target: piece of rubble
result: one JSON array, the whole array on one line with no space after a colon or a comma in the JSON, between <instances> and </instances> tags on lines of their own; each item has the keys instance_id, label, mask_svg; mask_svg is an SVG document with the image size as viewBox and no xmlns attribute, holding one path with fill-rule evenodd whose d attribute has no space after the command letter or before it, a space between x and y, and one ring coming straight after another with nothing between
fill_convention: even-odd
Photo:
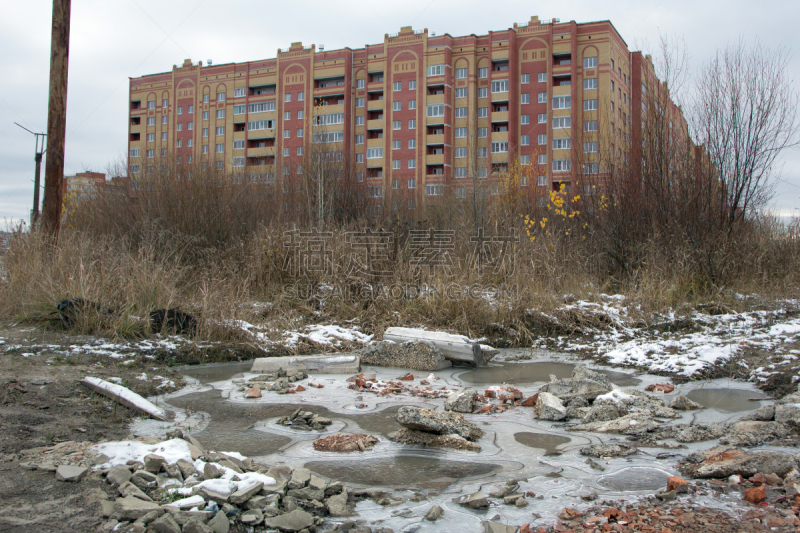
<instances>
[{"instance_id":1,"label":"piece of rubble","mask_svg":"<svg viewBox=\"0 0 800 533\"><path fill-rule=\"evenodd\" d=\"M443 509L439 505L435 505L430 508L426 514L425 519L429 521L435 521L441 517L443 513Z\"/></svg>"},{"instance_id":2,"label":"piece of rubble","mask_svg":"<svg viewBox=\"0 0 800 533\"><path fill-rule=\"evenodd\" d=\"M679 394L670 401L669 406L670 408L678 410L695 410L702 409L703 406L682 394Z\"/></svg>"},{"instance_id":3,"label":"piece of rubble","mask_svg":"<svg viewBox=\"0 0 800 533\"><path fill-rule=\"evenodd\" d=\"M84 476L88 474L88 468L84 467L64 465L57 466L55 478L59 481L72 482L79 482Z\"/></svg>"},{"instance_id":4,"label":"piece of rubble","mask_svg":"<svg viewBox=\"0 0 800 533\"><path fill-rule=\"evenodd\" d=\"M385 341L392 341L399 344L410 342L426 342L433 345L449 360L456 363L481 366L490 360L498 353L494 348L474 342L463 336L441 332L410 328L390 327L385 330L383 337Z\"/></svg>"},{"instance_id":5,"label":"piece of rubble","mask_svg":"<svg viewBox=\"0 0 800 533\"><path fill-rule=\"evenodd\" d=\"M490 505L489 499L483 494L479 492L460 496L452 499L452 502L462 506L475 509L488 508Z\"/></svg>"},{"instance_id":6,"label":"piece of rubble","mask_svg":"<svg viewBox=\"0 0 800 533\"><path fill-rule=\"evenodd\" d=\"M605 458L626 457L638 453L638 449L635 447L622 444L601 444L585 447L580 449L581 455L597 458Z\"/></svg>"},{"instance_id":7,"label":"piece of rubble","mask_svg":"<svg viewBox=\"0 0 800 533\"><path fill-rule=\"evenodd\" d=\"M451 448L452 449L478 452L482 449L478 443L470 441L456 434L441 435L424 431L403 428L390 436L390 440L407 445L417 445L431 447Z\"/></svg>"},{"instance_id":8,"label":"piece of rubble","mask_svg":"<svg viewBox=\"0 0 800 533\"><path fill-rule=\"evenodd\" d=\"M562 401L570 399L577 396L580 396L587 400L593 400L598 396L606 393L612 390L613 386L603 374L588 369L582 366L578 366L573 369L572 378L551 381L540 388L539 392L547 392L557 397Z\"/></svg>"},{"instance_id":9,"label":"piece of rubble","mask_svg":"<svg viewBox=\"0 0 800 533\"><path fill-rule=\"evenodd\" d=\"M726 446L718 446L702 452L692 453L679 463L678 468L685 474L695 478L727 478L735 474L750 477L759 472L770 472L780 476L784 476L793 469L800 468L800 459L795 455L764 451L750 453L734 447Z\"/></svg>"},{"instance_id":10,"label":"piece of rubble","mask_svg":"<svg viewBox=\"0 0 800 533\"><path fill-rule=\"evenodd\" d=\"M373 447L379 440L371 435L365 434L345 435L337 434L314 441L313 445L315 450L319 451L334 452L346 452L365 451Z\"/></svg>"},{"instance_id":11,"label":"piece of rubble","mask_svg":"<svg viewBox=\"0 0 800 533\"><path fill-rule=\"evenodd\" d=\"M349 355L327 356L314 355L310 356L295 356L260 358L255 359L251 368L251 373L264 373L277 372L281 369L290 374L300 371L315 374L352 374L360 371L361 361L359 355Z\"/></svg>"},{"instance_id":12,"label":"piece of rubble","mask_svg":"<svg viewBox=\"0 0 800 533\"><path fill-rule=\"evenodd\" d=\"M396 417L397 422L409 429L444 435L456 434L468 440L475 441L485 433L475 425L467 420L462 414L451 412L439 412L432 409L409 406L403 406L398 411Z\"/></svg>"},{"instance_id":13,"label":"piece of rubble","mask_svg":"<svg viewBox=\"0 0 800 533\"><path fill-rule=\"evenodd\" d=\"M478 395L476 390L472 388L467 388L461 390L455 391L446 398L444 405L444 409L447 411L452 411L460 413L471 413L473 410L475 405L475 401Z\"/></svg>"},{"instance_id":14,"label":"piece of rubble","mask_svg":"<svg viewBox=\"0 0 800 533\"><path fill-rule=\"evenodd\" d=\"M566 409L558 397L550 393L540 391L538 394L538 398L534 408L534 414L538 419L543 420L559 421L565 419L567 414Z\"/></svg>"}]
</instances>

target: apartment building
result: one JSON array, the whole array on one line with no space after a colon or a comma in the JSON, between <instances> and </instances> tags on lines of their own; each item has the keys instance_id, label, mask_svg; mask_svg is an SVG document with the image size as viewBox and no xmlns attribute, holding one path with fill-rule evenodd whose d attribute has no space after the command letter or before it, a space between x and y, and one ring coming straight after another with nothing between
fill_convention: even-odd
<instances>
[{"instance_id":1,"label":"apartment building","mask_svg":"<svg viewBox=\"0 0 800 533\"><path fill-rule=\"evenodd\" d=\"M187 61L168 72L130 79L129 170L133 188L137 180L158 171L167 158L182 166L201 163L242 176L247 182L274 184L277 192L287 191L303 172L304 157L323 149L336 160L348 160L371 203L406 202L411 206L447 195L466 198L475 183L494 185L512 165L524 168L520 185L533 195L577 186L584 175L603 176L600 152L610 141L621 158L631 139L633 101L640 102L643 84L631 83L633 55L611 22L544 22L533 16L528 22L483 35L436 35L406 27L396 34L386 34L382 43L355 49L326 50L295 43L271 59L215 65Z\"/></svg>"}]
</instances>

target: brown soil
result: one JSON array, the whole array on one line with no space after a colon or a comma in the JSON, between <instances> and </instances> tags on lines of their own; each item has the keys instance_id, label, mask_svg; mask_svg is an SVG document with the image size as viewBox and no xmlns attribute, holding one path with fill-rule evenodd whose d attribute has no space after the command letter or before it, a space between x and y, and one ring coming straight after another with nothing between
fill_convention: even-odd
<instances>
[{"instance_id":1,"label":"brown soil","mask_svg":"<svg viewBox=\"0 0 800 533\"><path fill-rule=\"evenodd\" d=\"M0 338L6 342L0 345L0 532L59 532L94 531L103 520L94 507L87 505L82 495L88 490L102 485L98 479L86 478L78 485L56 481L53 472L31 471L20 467L21 451L65 441L98 441L120 439L128 437L127 422L140 415L93 392L80 384L82 377L93 376L103 379L118 376L127 387L144 396L173 391L184 382L182 378L168 368L156 365L142 356L136 356L133 364L125 365L109 356L78 353L70 354L70 346L81 345L92 339L62 333L5 324L0 326ZM175 385L158 388L162 381L153 379L156 375L171 379ZM151 377L146 381L136 378L143 373Z\"/></svg>"}]
</instances>

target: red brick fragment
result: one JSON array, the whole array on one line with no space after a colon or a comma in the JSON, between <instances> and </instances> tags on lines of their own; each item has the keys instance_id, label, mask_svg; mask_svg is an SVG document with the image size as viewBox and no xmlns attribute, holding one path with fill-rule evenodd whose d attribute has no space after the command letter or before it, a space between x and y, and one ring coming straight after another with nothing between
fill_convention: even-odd
<instances>
[{"instance_id":1,"label":"red brick fragment","mask_svg":"<svg viewBox=\"0 0 800 533\"><path fill-rule=\"evenodd\" d=\"M688 492L688 482L685 480L677 476L670 476L667 481L667 493L675 489L677 493L684 493Z\"/></svg>"},{"instance_id":2,"label":"red brick fragment","mask_svg":"<svg viewBox=\"0 0 800 533\"><path fill-rule=\"evenodd\" d=\"M744 499L754 504L758 504L766 499L766 490L764 486L760 486L745 490L744 495Z\"/></svg>"}]
</instances>

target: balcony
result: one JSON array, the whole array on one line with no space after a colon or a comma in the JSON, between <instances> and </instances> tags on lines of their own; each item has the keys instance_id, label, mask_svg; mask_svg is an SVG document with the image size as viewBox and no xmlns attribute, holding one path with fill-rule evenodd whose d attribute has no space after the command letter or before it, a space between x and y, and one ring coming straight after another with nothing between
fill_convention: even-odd
<instances>
[{"instance_id":1,"label":"balcony","mask_svg":"<svg viewBox=\"0 0 800 533\"><path fill-rule=\"evenodd\" d=\"M425 156L425 165L444 165L444 158L445 158L444 154L433 154Z\"/></svg>"},{"instance_id":2,"label":"balcony","mask_svg":"<svg viewBox=\"0 0 800 533\"><path fill-rule=\"evenodd\" d=\"M571 95L572 91L572 86L570 85L568 86L554 86L552 89L552 96L562 96Z\"/></svg>"},{"instance_id":3,"label":"balcony","mask_svg":"<svg viewBox=\"0 0 800 533\"><path fill-rule=\"evenodd\" d=\"M440 125L445 124L445 117L443 116L436 116L434 117L426 117L426 125L430 126L431 125Z\"/></svg>"},{"instance_id":4,"label":"balcony","mask_svg":"<svg viewBox=\"0 0 800 533\"><path fill-rule=\"evenodd\" d=\"M272 129L256 130L251 130L247 132L247 139L251 140L254 139L264 139L275 138L275 130L273 127Z\"/></svg>"},{"instance_id":5,"label":"balcony","mask_svg":"<svg viewBox=\"0 0 800 533\"><path fill-rule=\"evenodd\" d=\"M380 99L382 100L369 100L367 103L367 109L370 111L379 111L384 109L385 107L385 100Z\"/></svg>"},{"instance_id":6,"label":"balcony","mask_svg":"<svg viewBox=\"0 0 800 533\"><path fill-rule=\"evenodd\" d=\"M509 111L502 111L500 112L493 112L491 115L491 122L493 123L504 122L508 122L509 116Z\"/></svg>"},{"instance_id":7,"label":"balcony","mask_svg":"<svg viewBox=\"0 0 800 533\"><path fill-rule=\"evenodd\" d=\"M274 157L275 153L275 148L273 145L272 147L268 147L248 148L246 152L248 158L255 157L267 157L269 156Z\"/></svg>"},{"instance_id":8,"label":"balcony","mask_svg":"<svg viewBox=\"0 0 800 533\"><path fill-rule=\"evenodd\" d=\"M382 157L380 158L374 158L366 159L366 167L369 168L383 168L384 164L384 158Z\"/></svg>"},{"instance_id":9,"label":"balcony","mask_svg":"<svg viewBox=\"0 0 800 533\"><path fill-rule=\"evenodd\" d=\"M435 134L433 135L427 135L426 140L426 145L430 146L433 145L442 145L445 143L444 134Z\"/></svg>"},{"instance_id":10,"label":"balcony","mask_svg":"<svg viewBox=\"0 0 800 533\"><path fill-rule=\"evenodd\" d=\"M445 95L443 94L436 94L438 95L433 95L427 96L426 103L427 104L440 104L445 103Z\"/></svg>"},{"instance_id":11,"label":"balcony","mask_svg":"<svg viewBox=\"0 0 800 533\"><path fill-rule=\"evenodd\" d=\"M508 102L509 100L509 92L502 92L500 93L492 93L491 96L491 102L496 103L504 102Z\"/></svg>"},{"instance_id":12,"label":"balcony","mask_svg":"<svg viewBox=\"0 0 800 533\"><path fill-rule=\"evenodd\" d=\"M509 136L507 131L503 132L492 132L491 135L491 142L499 142L508 141Z\"/></svg>"},{"instance_id":13,"label":"balcony","mask_svg":"<svg viewBox=\"0 0 800 533\"><path fill-rule=\"evenodd\" d=\"M367 130L383 130L384 128L384 119L380 119L367 120Z\"/></svg>"},{"instance_id":14,"label":"balcony","mask_svg":"<svg viewBox=\"0 0 800 533\"><path fill-rule=\"evenodd\" d=\"M499 152L497 153L492 153L491 156L491 160L493 164L496 163L507 163L509 158L507 157L509 156L508 152Z\"/></svg>"}]
</instances>

